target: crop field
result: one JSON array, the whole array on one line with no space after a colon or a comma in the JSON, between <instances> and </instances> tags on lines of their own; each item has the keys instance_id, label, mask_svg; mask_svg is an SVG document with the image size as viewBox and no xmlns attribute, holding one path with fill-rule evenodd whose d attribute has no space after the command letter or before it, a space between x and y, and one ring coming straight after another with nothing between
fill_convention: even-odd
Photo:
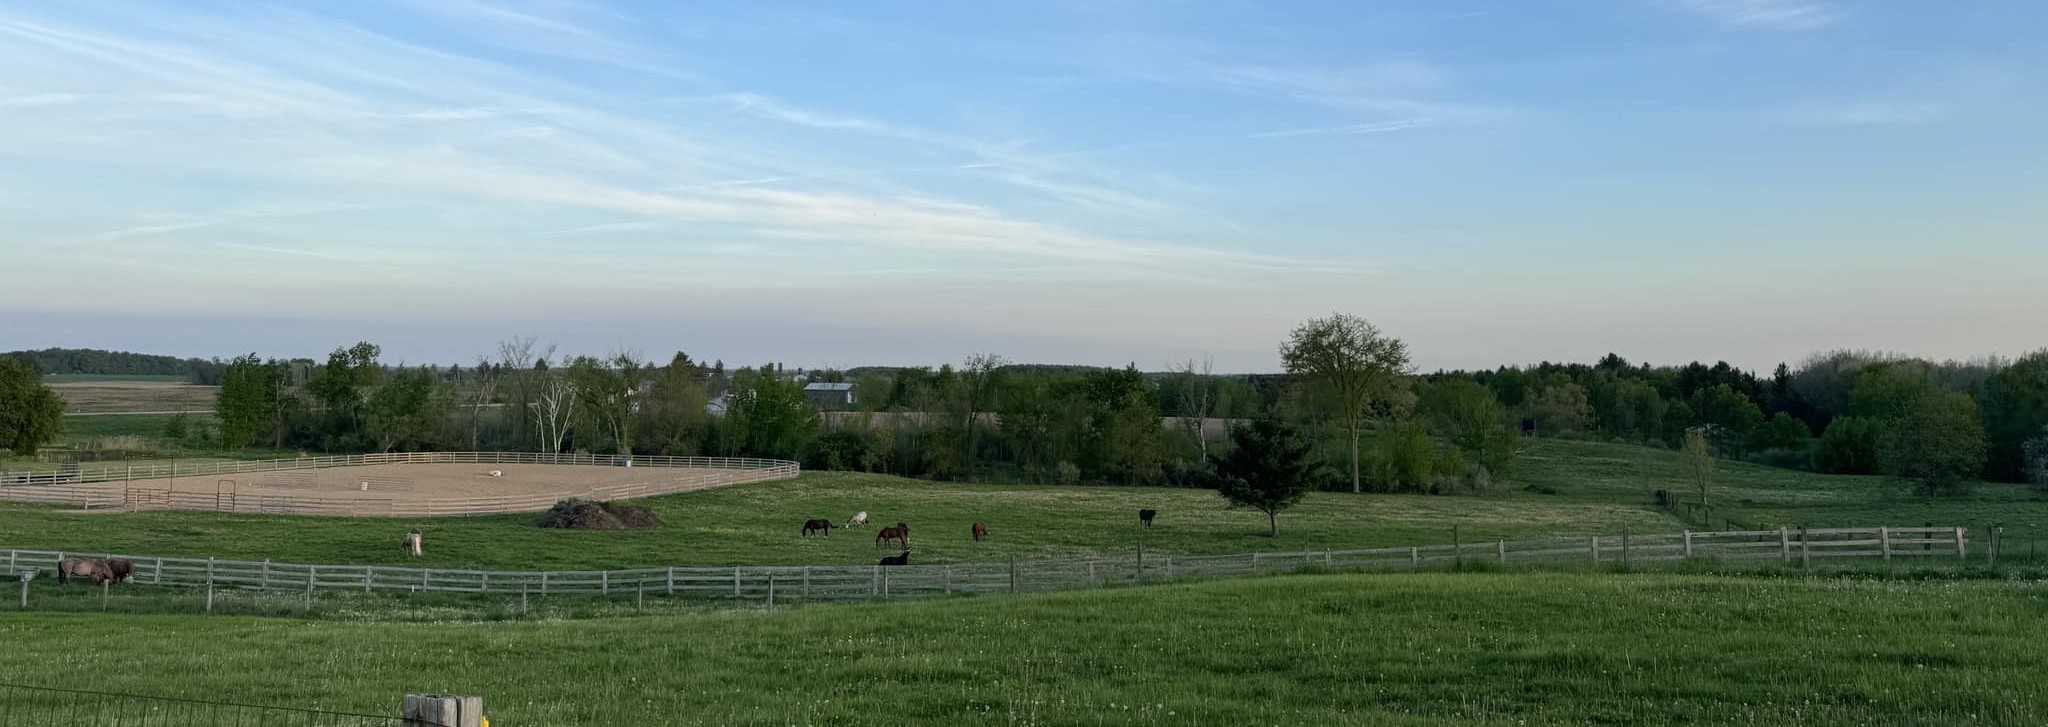
<instances>
[{"instance_id":1,"label":"crop field","mask_svg":"<svg viewBox=\"0 0 2048 727\"><path fill-rule=\"evenodd\" d=\"M67 414L141 412L212 411L220 387L189 384L180 381L82 380L52 383L49 387L65 401Z\"/></svg>"},{"instance_id":2,"label":"crop field","mask_svg":"<svg viewBox=\"0 0 2048 727\"><path fill-rule=\"evenodd\" d=\"M284 618L0 613L0 682L91 685L112 691L269 703L288 693L302 706L388 712L400 693L434 690L483 695L494 724L944 725L1249 724L1496 725L1673 724L2022 725L2048 720L2048 696L2036 677L2048 663L2048 636L2035 627L2048 589L2038 583L1583 573L1429 573L1308 576L1013 597L543 622L364 623Z\"/></svg>"}]
</instances>

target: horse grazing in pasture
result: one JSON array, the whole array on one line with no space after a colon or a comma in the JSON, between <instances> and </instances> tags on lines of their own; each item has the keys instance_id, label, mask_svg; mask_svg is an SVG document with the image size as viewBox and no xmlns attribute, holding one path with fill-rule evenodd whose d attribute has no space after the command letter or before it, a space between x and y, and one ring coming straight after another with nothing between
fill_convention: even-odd
<instances>
[{"instance_id":1,"label":"horse grazing in pasture","mask_svg":"<svg viewBox=\"0 0 2048 727\"><path fill-rule=\"evenodd\" d=\"M1141 509L1139 512L1139 517L1144 526L1149 527L1152 525L1153 521L1157 514L1157 511L1153 509Z\"/></svg>"},{"instance_id":2,"label":"horse grazing in pasture","mask_svg":"<svg viewBox=\"0 0 2048 727\"><path fill-rule=\"evenodd\" d=\"M850 528L858 526L863 526L867 525L869 521L869 517L867 511L860 511L850 518L846 527Z\"/></svg>"},{"instance_id":3,"label":"horse grazing in pasture","mask_svg":"<svg viewBox=\"0 0 2048 727\"><path fill-rule=\"evenodd\" d=\"M110 559L102 561L112 582L120 582L129 580L133 577L134 567L133 561L122 559Z\"/></svg>"},{"instance_id":4,"label":"horse grazing in pasture","mask_svg":"<svg viewBox=\"0 0 2048 727\"><path fill-rule=\"evenodd\" d=\"M423 553L423 535L419 529L413 528L405 535L401 542L402 552L413 557L421 557Z\"/></svg>"},{"instance_id":5,"label":"horse grazing in pasture","mask_svg":"<svg viewBox=\"0 0 2048 727\"><path fill-rule=\"evenodd\" d=\"M989 537L989 532L987 526L981 522L974 522L971 528L973 539L978 542L985 540Z\"/></svg>"},{"instance_id":6,"label":"horse grazing in pasture","mask_svg":"<svg viewBox=\"0 0 2048 727\"><path fill-rule=\"evenodd\" d=\"M830 531L833 527L832 523L826 519L808 519L803 526L803 535L807 536L811 535L813 531L823 531L828 537Z\"/></svg>"},{"instance_id":7,"label":"horse grazing in pasture","mask_svg":"<svg viewBox=\"0 0 2048 727\"><path fill-rule=\"evenodd\" d=\"M878 565L883 566L907 566L910 555L910 551L906 550L898 555L885 557L881 559Z\"/></svg>"},{"instance_id":8,"label":"horse grazing in pasture","mask_svg":"<svg viewBox=\"0 0 2048 727\"><path fill-rule=\"evenodd\" d=\"M900 521L894 526L882 528L878 533L875 540L875 547L879 548L883 543L891 540L898 541L904 549L908 550L908 526Z\"/></svg>"},{"instance_id":9,"label":"horse grazing in pasture","mask_svg":"<svg viewBox=\"0 0 2048 727\"><path fill-rule=\"evenodd\" d=\"M58 583L66 583L70 577L91 578L95 583L104 584L113 582L119 579L114 575L114 571L104 560L77 558L66 558L59 561L57 569Z\"/></svg>"}]
</instances>

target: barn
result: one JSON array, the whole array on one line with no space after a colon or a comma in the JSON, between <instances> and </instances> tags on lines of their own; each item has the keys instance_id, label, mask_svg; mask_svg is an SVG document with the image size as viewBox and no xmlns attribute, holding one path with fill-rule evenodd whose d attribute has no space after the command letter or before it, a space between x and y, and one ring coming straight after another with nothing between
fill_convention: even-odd
<instances>
[{"instance_id":1,"label":"barn","mask_svg":"<svg viewBox=\"0 0 2048 727\"><path fill-rule=\"evenodd\" d=\"M851 409L856 403L853 383L835 382L816 382L805 385L804 392L806 399L823 411L837 411Z\"/></svg>"}]
</instances>

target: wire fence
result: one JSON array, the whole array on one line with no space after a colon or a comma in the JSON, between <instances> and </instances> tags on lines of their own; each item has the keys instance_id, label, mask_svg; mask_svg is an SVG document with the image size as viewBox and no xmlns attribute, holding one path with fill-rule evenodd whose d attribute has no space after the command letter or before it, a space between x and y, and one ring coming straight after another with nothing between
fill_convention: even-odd
<instances>
[{"instance_id":1,"label":"wire fence","mask_svg":"<svg viewBox=\"0 0 2048 727\"><path fill-rule=\"evenodd\" d=\"M212 610L215 592L224 589L301 594L309 607L321 591L411 594L499 594L510 597L585 596L682 597L767 603L925 598L972 594L1058 591L1185 579L1232 578L1315 570L1348 571L1412 569L1463 563L1573 563L1630 565L1682 560L1771 561L1803 565L1830 559L1924 560L1963 563L1969 558L1969 531L1960 527L1883 527L1712 531L1486 541L1400 547L1261 552L1218 555L1130 554L1090 558L953 564L671 567L570 571L502 571L314 564L8 549L0 573L22 579L22 604L27 607L31 580L51 573L64 558L119 559L133 562L133 584L205 590L207 610Z\"/></svg>"},{"instance_id":2,"label":"wire fence","mask_svg":"<svg viewBox=\"0 0 2048 727\"><path fill-rule=\"evenodd\" d=\"M664 495L730 485L795 478L801 467L792 461L745 458L637 456L498 452L430 452L309 457L273 460L154 463L71 469L55 472L0 473L0 500L74 506L86 509L183 509L256 514L355 517L437 517L483 515L541 511L568 498L604 501ZM654 477L647 482L598 486L579 490L486 497L446 498L381 497L332 497L268 494L239 494L234 488L177 491L177 477L196 480L249 473L287 473L319 469L396 464L568 465L686 470L689 474ZM362 489L382 493L411 491L411 483L403 478L365 478ZM270 489L292 489L290 479L277 474ZM168 480L166 487L137 485Z\"/></svg>"},{"instance_id":3,"label":"wire fence","mask_svg":"<svg viewBox=\"0 0 2048 727\"><path fill-rule=\"evenodd\" d=\"M382 715L180 698L137 695L0 683L0 726L9 727L215 727L394 727L435 724L414 719L411 723L394 714Z\"/></svg>"}]
</instances>

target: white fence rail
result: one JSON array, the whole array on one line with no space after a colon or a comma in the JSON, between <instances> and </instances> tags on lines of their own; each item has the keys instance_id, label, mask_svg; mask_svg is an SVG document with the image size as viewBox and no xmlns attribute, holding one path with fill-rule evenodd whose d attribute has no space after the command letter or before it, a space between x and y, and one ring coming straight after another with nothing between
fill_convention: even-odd
<instances>
[{"instance_id":1,"label":"white fence rail","mask_svg":"<svg viewBox=\"0 0 2048 727\"><path fill-rule=\"evenodd\" d=\"M0 474L0 501L71 505L83 508L188 509L257 514L363 517L433 517L483 515L541 511L567 498L607 501L678 493L728 485L794 478L801 472L796 462L746 458L632 456L498 452L435 452L374 454L248 461L120 465L60 472ZM191 491L133 487L132 482L182 477L202 478L253 472L288 472L339 467L399 464L534 464L620 467L629 465L636 468L694 470L690 474L640 483L598 486L581 490L469 498L353 498ZM281 475L265 489L295 488L294 479ZM404 490L394 483L377 489L386 492Z\"/></svg>"},{"instance_id":2,"label":"white fence rail","mask_svg":"<svg viewBox=\"0 0 2048 727\"><path fill-rule=\"evenodd\" d=\"M1832 558L1967 558L1968 534L1962 527L1867 528L1677 533L1477 542L1446 545L1247 553L1205 556L1161 555L967 564L888 566L859 565L668 567L583 571L490 571L370 565L321 565L209 558L203 559L17 549L7 550L3 573L52 568L64 557L121 558L135 563L134 582L148 585L244 589L312 594L321 591L551 595L667 595L762 601L903 599L978 593L1055 591L1190 578L1230 578L1314 570L1391 570L1436 567L1457 562L1529 563L1533 562L1646 563L1689 559L1799 563Z\"/></svg>"}]
</instances>

